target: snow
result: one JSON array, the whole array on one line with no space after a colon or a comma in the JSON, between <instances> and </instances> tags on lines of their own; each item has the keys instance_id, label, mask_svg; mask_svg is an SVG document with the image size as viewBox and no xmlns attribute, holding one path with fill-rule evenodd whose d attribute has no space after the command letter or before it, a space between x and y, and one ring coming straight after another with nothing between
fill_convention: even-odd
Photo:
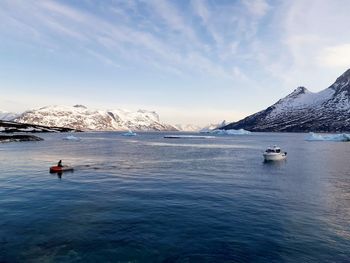
<instances>
[{"instance_id":1,"label":"snow","mask_svg":"<svg viewBox=\"0 0 350 263\"><path fill-rule=\"evenodd\" d=\"M231 128L243 128L254 131L288 131L292 132L309 131L326 132L339 131L343 131L347 132L350 128L350 68L347 72L337 79L336 82L329 87L319 92L309 92L306 88L300 87L295 90L290 94L263 110L249 116L238 122L232 123Z\"/></svg>"},{"instance_id":2,"label":"snow","mask_svg":"<svg viewBox=\"0 0 350 263\"><path fill-rule=\"evenodd\" d=\"M322 135L311 132L310 132L306 138L304 139L307 141L343 141L350 141L350 134L342 133L344 134L336 134Z\"/></svg>"},{"instance_id":3,"label":"snow","mask_svg":"<svg viewBox=\"0 0 350 263\"><path fill-rule=\"evenodd\" d=\"M329 88L324 90L317 93L310 92L305 88L305 93L301 92L298 89L286 97L277 102L274 106L274 110L270 113L269 117L273 117L287 111L296 111L294 110L309 108L315 105L319 105L326 101L331 99L334 94L334 90Z\"/></svg>"},{"instance_id":4,"label":"snow","mask_svg":"<svg viewBox=\"0 0 350 263\"><path fill-rule=\"evenodd\" d=\"M192 132L196 132L201 130L201 127L197 126L198 125L188 124L176 124L175 127L176 128L180 131Z\"/></svg>"},{"instance_id":5,"label":"snow","mask_svg":"<svg viewBox=\"0 0 350 263\"><path fill-rule=\"evenodd\" d=\"M230 130L214 130L209 132L209 133L217 135L247 135L251 134L251 132L243 129L236 130L232 129Z\"/></svg>"},{"instance_id":6,"label":"snow","mask_svg":"<svg viewBox=\"0 0 350 263\"><path fill-rule=\"evenodd\" d=\"M29 127L27 128L20 128L17 130L24 132L36 132L34 131L39 132L43 130L41 129Z\"/></svg>"},{"instance_id":7,"label":"snow","mask_svg":"<svg viewBox=\"0 0 350 263\"><path fill-rule=\"evenodd\" d=\"M10 112L2 110L0 110L0 120L3 120L8 121L12 120L18 116L20 114L16 113Z\"/></svg>"},{"instance_id":8,"label":"snow","mask_svg":"<svg viewBox=\"0 0 350 263\"><path fill-rule=\"evenodd\" d=\"M200 133L208 133L212 131L212 130L219 129L227 125L227 123L224 119L221 123L214 124L210 124L206 126L199 130Z\"/></svg>"},{"instance_id":9,"label":"snow","mask_svg":"<svg viewBox=\"0 0 350 263\"><path fill-rule=\"evenodd\" d=\"M27 123L55 127L64 127L85 130L89 130L110 131L114 130L123 131L130 129L135 130L175 130L174 127L160 122L158 114L155 111L139 110L135 112L118 109L110 110L90 109L82 105L71 106L59 105L52 105L37 109L26 111L15 120L22 123Z\"/></svg>"},{"instance_id":10,"label":"snow","mask_svg":"<svg viewBox=\"0 0 350 263\"><path fill-rule=\"evenodd\" d=\"M347 93L346 91L342 91L338 96L338 100L337 107L338 110L346 110L350 108L350 103L348 95L347 97Z\"/></svg>"},{"instance_id":11,"label":"snow","mask_svg":"<svg viewBox=\"0 0 350 263\"><path fill-rule=\"evenodd\" d=\"M137 122L139 123L146 124L150 122L159 122L159 116L156 112L152 111L143 110L139 110L135 112L130 111L123 109L115 109L113 110L109 110L109 112L113 113L113 115L117 116L125 122L125 123L138 121Z\"/></svg>"}]
</instances>

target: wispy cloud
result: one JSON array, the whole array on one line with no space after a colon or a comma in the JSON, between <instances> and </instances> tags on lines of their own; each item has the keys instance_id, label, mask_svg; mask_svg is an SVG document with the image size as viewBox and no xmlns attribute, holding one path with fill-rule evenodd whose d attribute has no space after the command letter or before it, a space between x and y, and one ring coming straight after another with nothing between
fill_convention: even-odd
<instances>
[{"instance_id":1,"label":"wispy cloud","mask_svg":"<svg viewBox=\"0 0 350 263\"><path fill-rule=\"evenodd\" d=\"M270 8L270 6L266 0L246 0L243 2L246 7L247 7L251 14L256 16L258 17L262 17L266 15Z\"/></svg>"},{"instance_id":2,"label":"wispy cloud","mask_svg":"<svg viewBox=\"0 0 350 263\"><path fill-rule=\"evenodd\" d=\"M305 84L318 89L325 88L327 82L329 85L340 72L350 66L350 62L346 63L346 59L348 56L348 48L347 46L350 42L350 36L344 33L347 29L347 25L350 24L350 18L347 11L350 7L350 2L341 0L329 1L323 1L311 0L307 2L300 0L288 1L280 8L284 15L280 19L282 27L281 40L285 45L287 54L289 54L289 60L283 64L289 64L288 72L284 73L287 86Z\"/></svg>"},{"instance_id":3,"label":"wispy cloud","mask_svg":"<svg viewBox=\"0 0 350 263\"><path fill-rule=\"evenodd\" d=\"M82 63L78 58L87 56L87 61L93 61L92 65L105 65L112 68L111 72L131 72L131 80L146 74L161 76L167 84L180 80L197 83L193 86L214 86L221 91L232 95L232 91L237 90L247 96L258 91L262 94L274 94L277 98L285 94L298 85L305 85L322 89L345 69L349 67L350 55L350 36L347 32L350 19L348 13L350 2L345 0L287 0L283 1L261 0L218 1L200 0L182 1L160 0L67 1L49 0L42 1L28 0L1 0L0 5L0 51L4 53L19 46L38 57L49 57L53 60L61 61L62 57L77 64ZM155 83L146 78L140 80L145 81L149 87ZM240 107L254 109L256 102L252 107L241 103Z\"/></svg>"},{"instance_id":4,"label":"wispy cloud","mask_svg":"<svg viewBox=\"0 0 350 263\"><path fill-rule=\"evenodd\" d=\"M197 41L196 34L192 28L189 24L190 21L186 21L186 19L179 11L175 5L173 5L171 1L161 0L153 0L151 1L145 1L146 4L149 5L153 12L155 12L158 17L167 24L168 28L169 29L185 35L188 38L192 40Z\"/></svg>"},{"instance_id":5,"label":"wispy cloud","mask_svg":"<svg viewBox=\"0 0 350 263\"><path fill-rule=\"evenodd\" d=\"M318 58L321 65L329 67L344 68L344 69L349 68L350 64L350 43L346 44L343 44L334 46L326 47L323 49L321 51Z\"/></svg>"},{"instance_id":6,"label":"wispy cloud","mask_svg":"<svg viewBox=\"0 0 350 263\"><path fill-rule=\"evenodd\" d=\"M135 52L144 61L143 57L149 57L149 53L153 54L152 59L181 71L203 71L207 73L216 75L219 71L221 76L231 77L228 69L224 75L225 70L221 65L207 56L206 51L206 44L201 41L196 35L196 33L176 7L172 5L170 1L145 1L155 13L152 18L154 23L160 19L164 21L166 25L165 34L169 34L172 36L164 37L163 35L155 34L151 31L138 29L138 27L126 21L115 23L87 12L53 1L49 1L32 2L28 1L8 2L8 10L7 21L14 20L22 30L29 29L34 30L39 37L30 41L46 41L49 37L53 43L59 38L61 38L59 42L65 43L70 42L66 48L84 46L84 50L90 49L89 54L94 54L95 58L102 57L103 47L119 53L125 60L136 59ZM175 41L174 40L179 33L185 35ZM31 10L25 15L20 14L26 9ZM26 27L22 27L21 24L26 24ZM62 41L63 36L67 39ZM120 64L117 60L115 64ZM93 50L102 48L102 50ZM125 11L123 14L125 19ZM196 61L200 63L196 65Z\"/></svg>"}]
</instances>

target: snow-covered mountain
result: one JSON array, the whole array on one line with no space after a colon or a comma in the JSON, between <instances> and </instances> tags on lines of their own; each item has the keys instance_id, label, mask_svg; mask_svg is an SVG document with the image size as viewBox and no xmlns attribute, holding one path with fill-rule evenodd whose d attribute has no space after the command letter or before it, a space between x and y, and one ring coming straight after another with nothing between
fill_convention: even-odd
<instances>
[{"instance_id":1,"label":"snow-covered mountain","mask_svg":"<svg viewBox=\"0 0 350 263\"><path fill-rule=\"evenodd\" d=\"M108 131L117 130L155 131L176 130L175 127L160 122L158 114L153 111L139 110L135 112L120 109L112 110L101 110L89 109L82 105L76 105L74 106L48 106L38 109L27 111L14 119L16 122L42 125L49 126L73 128L80 130Z\"/></svg>"},{"instance_id":2,"label":"snow-covered mountain","mask_svg":"<svg viewBox=\"0 0 350 263\"><path fill-rule=\"evenodd\" d=\"M180 131L189 132L197 132L202 129L200 128L202 127L192 124L175 124L177 125L173 125Z\"/></svg>"},{"instance_id":3,"label":"snow-covered mountain","mask_svg":"<svg viewBox=\"0 0 350 263\"><path fill-rule=\"evenodd\" d=\"M303 87L299 87L290 94L264 110L249 116L237 122L224 126L223 129L243 129L251 131L272 131L295 132L327 132L350 131L350 68L336 80L331 86L326 89L316 93L311 92Z\"/></svg>"},{"instance_id":4,"label":"snow-covered mountain","mask_svg":"<svg viewBox=\"0 0 350 263\"><path fill-rule=\"evenodd\" d=\"M8 121L13 119L17 117L20 114L15 113L2 110L0 110L0 120L3 120Z\"/></svg>"},{"instance_id":5,"label":"snow-covered mountain","mask_svg":"<svg viewBox=\"0 0 350 263\"><path fill-rule=\"evenodd\" d=\"M221 128L226 126L227 124L226 120L224 120L220 123L214 124L210 124L206 126L199 130L199 132L204 133L210 132L217 129L221 129Z\"/></svg>"}]
</instances>

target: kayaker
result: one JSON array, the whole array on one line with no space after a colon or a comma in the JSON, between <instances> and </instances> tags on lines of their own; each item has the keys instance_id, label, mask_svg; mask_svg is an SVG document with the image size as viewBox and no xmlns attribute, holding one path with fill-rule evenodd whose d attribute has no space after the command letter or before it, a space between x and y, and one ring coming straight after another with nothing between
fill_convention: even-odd
<instances>
[{"instance_id":1,"label":"kayaker","mask_svg":"<svg viewBox=\"0 0 350 263\"><path fill-rule=\"evenodd\" d=\"M61 161L60 159L57 165L59 167L63 167L62 163L62 159Z\"/></svg>"}]
</instances>

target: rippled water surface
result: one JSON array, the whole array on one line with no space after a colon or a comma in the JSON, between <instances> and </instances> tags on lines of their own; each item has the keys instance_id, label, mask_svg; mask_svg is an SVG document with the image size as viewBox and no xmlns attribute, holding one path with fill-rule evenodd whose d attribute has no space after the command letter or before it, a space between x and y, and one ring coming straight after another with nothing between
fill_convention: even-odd
<instances>
[{"instance_id":1,"label":"rippled water surface","mask_svg":"<svg viewBox=\"0 0 350 263\"><path fill-rule=\"evenodd\" d=\"M271 134L265 133L228 137L168 139L163 138L164 133L147 133L134 137L124 137L117 133L80 133L81 141L65 141L66 134L43 134L44 142L0 143L0 262L350 262L350 143L338 142L304 142L305 134ZM263 163L262 152L270 144L277 144L288 152L288 160L277 163ZM49 167L60 160L75 167L74 173L64 173L61 177L48 172Z\"/></svg>"}]
</instances>

